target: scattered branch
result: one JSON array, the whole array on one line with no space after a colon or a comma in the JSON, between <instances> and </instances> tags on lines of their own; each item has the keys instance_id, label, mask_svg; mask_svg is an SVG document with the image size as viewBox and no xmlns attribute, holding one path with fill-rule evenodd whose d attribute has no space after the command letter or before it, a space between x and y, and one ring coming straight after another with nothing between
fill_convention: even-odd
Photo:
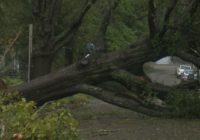
<instances>
[{"instance_id":1,"label":"scattered branch","mask_svg":"<svg viewBox=\"0 0 200 140\"><path fill-rule=\"evenodd\" d=\"M20 36L21 32L21 30L19 30L16 35L15 38L14 38L6 49L3 55L3 58L5 58L8 53L12 48Z\"/></svg>"}]
</instances>

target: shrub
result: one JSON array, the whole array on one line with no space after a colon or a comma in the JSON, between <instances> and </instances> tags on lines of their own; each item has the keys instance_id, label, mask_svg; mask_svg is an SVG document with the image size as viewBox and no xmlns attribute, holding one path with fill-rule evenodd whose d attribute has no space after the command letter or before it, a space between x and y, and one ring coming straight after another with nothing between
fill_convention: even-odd
<instances>
[{"instance_id":1,"label":"shrub","mask_svg":"<svg viewBox=\"0 0 200 140\"><path fill-rule=\"evenodd\" d=\"M7 140L13 139L11 138L13 137L18 138L22 137L22 139L39 140L76 140L78 139L78 135L76 127L77 123L68 110L53 110L57 107L57 102L51 102L40 108L38 109L33 101L27 101L23 98L20 98L18 94L5 95L1 94L0 95L0 139ZM45 109L47 105L52 110L45 110Z\"/></svg>"},{"instance_id":2,"label":"shrub","mask_svg":"<svg viewBox=\"0 0 200 140\"><path fill-rule=\"evenodd\" d=\"M181 91L176 91L172 93L168 99L168 101L167 101L169 105L171 105L174 109L176 114L177 113L180 117L195 118L199 118L200 116L200 98L199 94L195 93L191 93L190 91L180 92Z\"/></svg>"}]
</instances>

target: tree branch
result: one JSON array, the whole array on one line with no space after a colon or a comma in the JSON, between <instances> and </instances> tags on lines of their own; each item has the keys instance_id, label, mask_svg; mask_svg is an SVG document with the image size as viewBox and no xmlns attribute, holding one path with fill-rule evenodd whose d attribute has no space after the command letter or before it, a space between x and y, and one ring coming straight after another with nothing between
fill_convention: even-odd
<instances>
[{"instance_id":1,"label":"tree branch","mask_svg":"<svg viewBox=\"0 0 200 140\"><path fill-rule=\"evenodd\" d=\"M54 38L54 35L55 21L57 17L56 14L60 14L60 10L61 2L63 0L32 0L33 13L34 35L35 33L34 38L34 51L32 52L38 51L36 50L41 51L41 50L46 52L51 53L53 43L52 42ZM42 37L42 41L41 39Z\"/></svg>"},{"instance_id":2,"label":"tree branch","mask_svg":"<svg viewBox=\"0 0 200 140\"><path fill-rule=\"evenodd\" d=\"M149 0L148 5L148 22L150 35L150 39L153 39L157 33L157 29L156 25L155 21L156 23L156 11L155 4L154 0Z\"/></svg>"},{"instance_id":3,"label":"tree branch","mask_svg":"<svg viewBox=\"0 0 200 140\"><path fill-rule=\"evenodd\" d=\"M181 84L176 86L170 87L155 83L152 83L147 80L144 80L143 78L136 76L131 73L124 70L116 70L111 73L111 75L114 80L119 82L129 89L132 92L136 93L139 97L144 98L148 96L153 93L153 95L158 96L156 97L164 98L168 96L172 92L177 89L184 90L188 88L195 90L196 85L199 85L197 81L187 82Z\"/></svg>"},{"instance_id":4,"label":"tree branch","mask_svg":"<svg viewBox=\"0 0 200 140\"><path fill-rule=\"evenodd\" d=\"M5 52L4 50L3 59L4 59L8 53L12 48L13 46L16 42L20 36L21 32L21 30L19 30L16 35L15 37L11 42L8 47L9 48L6 48Z\"/></svg>"},{"instance_id":5,"label":"tree branch","mask_svg":"<svg viewBox=\"0 0 200 140\"><path fill-rule=\"evenodd\" d=\"M111 75L113 79L123 84L124 85L130 90L134 92L138 92L139 90L139 94L144 94L144 92L146 92L145 94L148 95L150 91L158 92L160 93L167 94L170 90L172 88L170 88L166 86L164 86L160 84L155 84L154 82L154 84L148 81L143 79L140 77L134 75L129 72L122 70L117 70L113 72L112 71ZM143 93L141 93L141 88L143 91Z\"/></svg>"},{"instance_id":6,"label":"tree branch","mask_svg":"<svg viewBox=\"0 0 200 140\"><path fill-rule=\"evenodd\" d=\"M189 53L189 51L184 49L183 49L176 51L176 55L184 60L191 62L199 68L200 68L200 57L197 57Z\"/></svg>"},{"instance_id":7,"label":"tree branch","mask_svg":"<svg viewBox=\"0 0 200 140\"><path fill-rule=\"evenodd\" d=\"M86 6L83 7L77 19L73 21L73 22L70 27L65 30L55 38L54 45L52 46L57 46L53 48L55 48L54 51L56 51L62 47L67 43L68 43L77 31L82 23L83 20L85 16L91 7L93 3L94 5L97 0L92 0L91 2L87 0L87 2Z\"/></svg>"},{"instance_id":8,"label":"tree branch","mask_svg":"<svg viewBox=\"0 0 200 140\"><path fill-rule=\"evenodd\" d=\"M163 110L167 110L169 109L162 100L157 98L158 97L149 96L143 97L145 96L140 96L144 91L146 89L140 89L140 91L137 90L133 91L133 90L131 91L129 90L123 85L122 84L115 81L108 81L110 82L105 82L97 86L102 88L104 88L103 89L117 94L115 95L118 96L133 100L139 103L143 106L147 108L155 109L158 110L158 109ZM140 93L135 93L138 92ZM136 86L135 88L137 88Z\"/></svg>"},{"instance_id":9,"label":"tree branch","mask_svg":"<svg viewBox=\"0 0 200 140\"><path fill-rule=\"evenodd\" d=\"M104 101L118 106L127 108L135 111L141 113L151 116L173 116L174 114L165 110L159 110L147 108L141 104L136 101L135 101L132 99L130 99L122 97L115 95L117 94L103 89L99 87L94 86L85 84L80 84L82 85L78 85L71 90L72 93L77 93L79 92L87 94L95 97L100 99Z\"/></svg>"},{"instance_id":10,"label":"tree branch","mask_svg":"<svg viewBox=\"0 0 200 140\"><path fill-rule=\"evenodd\" d=\"M166 12L164 16L164 20L163 23L164 23L162 28L159 34L159 38L161 41L167 31L168 29L168 28L170 17L172 13L172 12L174 9L178 1L179 0L173 0L173 1L169 7L168 7Z\"/></svg>"},{"instance_id":11,"label":"tree branch","mask_svg":"<svg viewBox=\"0 0 200 140\"><path fill-rule=\"evenodd\" d=\"M120 1L121 0L110 0L109 3L109 7L104 14L104 15L99 28L97 32L95 43L96 47L98 51L103 52L105 51L105 34L107 30L107 28L110 22L112 16L112 12L116 9Z\"/></svg>"},{"instance_id":12,"label":"tree branch","mask_svg":"<svg viewBox=\"0 0 200 140\"><path fill-rule=\"evenodd\" d=\"M191 3L191 5L189 9L189 11L191 19L193 19L194 14L196 13L199 6L200 2L199 0L193 0Z\"/></svg>"}]
</instances>

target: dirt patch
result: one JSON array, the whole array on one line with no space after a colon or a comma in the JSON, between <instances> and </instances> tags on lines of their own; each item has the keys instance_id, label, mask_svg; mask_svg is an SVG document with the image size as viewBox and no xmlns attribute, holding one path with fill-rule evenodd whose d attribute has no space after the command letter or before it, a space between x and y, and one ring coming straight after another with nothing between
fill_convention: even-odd
<instances>
[{"instance_id":1,"label":"dirt patch","mask_svg":"<svg viewBox=\"0 0 200 140\"><path fill-rule=\"evenodd\" d=\"M88 103L80 106L73 109L72 112L79 122L79 129L82 140L200 140L200 135L199 131L200 129L200 120L196 120L174 119L166 119L154 118L142 115L135 112L112 105L101 101L97 99L93 99Z\"/></svg>"}]
</instances>

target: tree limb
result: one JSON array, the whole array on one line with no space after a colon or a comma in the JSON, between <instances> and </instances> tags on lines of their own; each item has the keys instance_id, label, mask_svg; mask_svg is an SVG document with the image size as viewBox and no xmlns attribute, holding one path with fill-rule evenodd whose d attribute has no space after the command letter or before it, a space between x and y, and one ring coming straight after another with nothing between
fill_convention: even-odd
<instances>
[{"instance_id":1,"label":"tree limb","mask_svg":"<svg viewBox=\"0 0 200 140\"><path fill-rule=\"evenodd\" d=\"M138 76L136 76L129 72L124 70L116 70L112 72L111 75L114 80L119 82L129 89L130 91L135 93L140 97L146 97L153 93L153 95L163 98L163 97L167 97L170 94L175 90L177 89L182 90L184 90L188 88L195 90L195 86L198 85L199 85L197 81L193 81L191 82L189 81L176 86L170 87L166 86L156 83L149 82L148 80L144 80L144 79Z\"/></svg>"},{"instance_id":2,"label":"tree limb","mask_svg":"<svg viewBox=\"0 0 200 140\"><path fill-rule=\"evenodd\" d=\"M109 2L109 6L108 10L104 10L107 12L105 12L99 28L97 32L96 38L95 40L95 44L98 51L103 52L105 51L105 34L107 30L107 28L110 22L112 16L112 12L116 9L120 1L121 0L110 0Z\"/></svg>"},{"instance_id":3,"label":"tree limb","mask_svg":"<svg viewBox=\"0 0 200 140\"><path fill-rule=\"evenodd\" d=\"M199 0L193 0L190 5L189 11L191 19L193 19L194 14L197 12L200 2Z\"/></svg>"},{"instance_id":4,"label":"tree limb","mask_svg":"<svg viewBox=\"0 0 200 140\"><path fill-rule=\"evenodd\" d=\"M74 93L80 92L83 93L93 96L100 99L104 101L118 106L127 108L135 111L141 113L151 116L165 116L165 117L169 116L173 116L174 114L165 110L158 110L147 108L142 105L136 101L122 97L118 96L114 93L103 89L99 87L94 86L85 84L80 84L82 85L77 85L76 87L72 88L71 92Z\"/></svg>"},{"instance_id":5,"label":"tree limb","mask_svg":"<svg viewBox=\"0 0 200 140\"><path fill-rule=\"evenodd\" d=\"M86 6L83 7L77 19L73 21L73 22L70 27L65 30L57 36L56 37L54 43L54 45L52 45L57 47L54 47L54 51L56 51L62 47L63 47L64 44L68 43L68 41L70 41L76 32L79 28L82 23L83 20L85 16L91 7L93 3L94 5L97 0L92 0L91 2L88 0L87 1Z\"/></svg>"},{"instance_id":6,"label":"tree limb","mask_svg":"<svg viewBox=\"0 0 200 140\"><path fill-rule=\"evenodd\" d=\"M148 22L150 35L150 39L153 39L157 33L156 20L156 11L155 4L154 0L149 0L148 5Z\"/></svg>"},{"instance_id":7,"label":"tree limb","mask_svg":"<svg viewBox=\"0 0 200 140\"><path fill-rule=\"evenodd\" d=\"M176 57L177 56L183 59L184 60L191 62L199 68L200 68L200 57L195 56L190 53L189 52L189 51L185 49L181 49L181 50L176 51L175 55L176 53Z\"/></svg>"},{"instance_id":8,"label":"tree limb","mask_svg":"<svg viewBox=\"0 0 200 140\"><path fill-rule=\"evenodd\" d=\"M172 13L172 12L174 9L178 1L179 0L173 0L173 1L169 7L168 7L166 12L164 16L164 20L163 23L164 23L162 28L159 34L159 38L161 41L167 31L168 29L168 28L170 17Z\"/></svg>"},{"instance_id":9,"label":"tree limb","mask_svg":"<svg viewBox=\"0 0 200 140\"><path fill-rule=\"evenodd\" d=\"M19 30L16 35L15 37L11 42L8 47L9 48L6 48L5 52L4 50L3 59L4 59L8 53L12 48L13 46L20 36L21 32L21 30Z\"/></svg>"}]
</instances>

